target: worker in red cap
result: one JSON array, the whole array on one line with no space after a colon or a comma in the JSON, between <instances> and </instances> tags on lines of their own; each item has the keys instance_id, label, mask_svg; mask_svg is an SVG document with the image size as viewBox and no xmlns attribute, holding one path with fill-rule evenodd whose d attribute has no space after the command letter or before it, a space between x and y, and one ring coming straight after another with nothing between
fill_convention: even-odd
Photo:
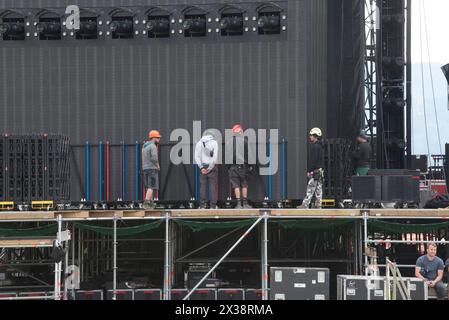
<instances>
[{"instance_id":1,"label":"worker in red cap","mask_svg":"<svg viewBox=\"0 0 449 320\"><path fill-rule=\"evenodd\" d=\"M232 129L233 135L232 146L228 145L227 148L234 148L226 150L233 150L233 158L232 163L229 168L229 180L237 201L236 209L249 209L253 207L248 204L248 181L252 171L252 167L248 163L248 150L249 152L248 142L243 133L244 133L243 127L239 124L235 124ZM243 145L244 147L243 155L237 146L238 145Z\"/></svg>"},{"instance_id":2,"label":"worker in red cap","mask_svg":"<svg viewBox=\"0 0 449 320\"><path fill-rule=\"evenodd\" d=\"M154 198L154 191L159 189L159 178L160 166L158 156L158 145L160 142L161 136L158 130L153 130L149 132L149 137L150 141L148 141L143 145L142 152L142 166L144 187L146 188L146 193L144 205L144 209L155 209Z\"/></svg>"}]
</instances>

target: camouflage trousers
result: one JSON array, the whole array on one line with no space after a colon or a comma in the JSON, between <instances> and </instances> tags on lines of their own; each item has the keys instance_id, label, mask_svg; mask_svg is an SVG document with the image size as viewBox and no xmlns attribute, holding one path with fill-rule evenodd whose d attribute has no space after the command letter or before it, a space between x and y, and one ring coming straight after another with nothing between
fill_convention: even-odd
<instances>
[{"instance_id":1,"label":"camouflage trousers","mask_svg":"<svg viewBox=\"0 0 449 320\"><path fill-rule=\"evenodd\" d=\"M302 206L308 208L312 200L313 196L315 196L315 208L321 208L322 204L323 188L323 182L319 180L316 180L312 178L310 178L308 184L306 194L306 196L303 202Z\"/></svg>"}]
</instances>

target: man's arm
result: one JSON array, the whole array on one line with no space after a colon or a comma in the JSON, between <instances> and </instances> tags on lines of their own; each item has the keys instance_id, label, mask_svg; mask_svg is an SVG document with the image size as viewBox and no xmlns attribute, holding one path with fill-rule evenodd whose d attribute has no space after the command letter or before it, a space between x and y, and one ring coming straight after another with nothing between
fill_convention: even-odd
<instances>
[{"instance_id":1,"label":"man's arm","mask_svg":"<svg viewBox=\"0 0 449 320\"><path fill-rule=\"evenodd\" d=\"M426 280L424 281L428 280L426 279L421 275L420 270L421 272L421 268L420 266L416 266L415 269L415 277L421 279Z\"/></svg>"},{"instance_id":2,"label":"man's arm","mask_svg":"<svg viewBox=\"0 0 449 320\"><path fill-rule=\"evenodd\" d=\"M151 160L156 167L160 170L160 167L158 157L158 150L156 146L157 145L153 145L150 150L151 154Z\"/></svg>"},{"instance_id":3,"label":"man's arm","mask_svg":"<svg viewBox=\"0 0 449 320\"><path fill-rule=\"evenodd\" d=\"M434 285L439 282L443 279L444 272L444 268L443 270L438 270L438 275L436 279L432 281Z\"/></svg>"},{"instance_id":4,"label":"man's arm","mask_svg":"<svg viewBox=\"0 0 449 320\"><path fill-rule=\"evenodd\" d=\"M197 143L195 149L195 161L199 168L202 169L201 156L201 152L202 152L201 148L201 144L199 143Z\"/></svg>"}]
</instances>

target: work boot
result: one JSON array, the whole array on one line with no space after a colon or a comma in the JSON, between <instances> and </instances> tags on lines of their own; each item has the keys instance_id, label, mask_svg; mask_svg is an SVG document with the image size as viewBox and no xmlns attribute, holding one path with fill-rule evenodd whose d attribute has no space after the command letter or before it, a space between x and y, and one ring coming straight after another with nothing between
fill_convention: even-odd
<instances>
[{"instance_id":1,"label":"work boot","mask_svg":"<svg viewBox=\"0 0 449 320\"><path fill-rule=\"evenodd\" d=\"M235 208L236 209L243 209L243 207L241 203L240 199L237 199L237 204Z\"/></svg>"},{"instance_id":2,"label":"work boot","mask_svg":"<svg viewBox=\"0 0 449 320\"><path fill-rule=\"evenodd\" d=\"M155 204L154 201L150 200L152 201L145 201L143 205L143 209L146 210L153 210L155 208Z\"/></svg>"},{"instance_id":3,"label":"work boot","mask_svg":"<svg viewBox=\"0 0 449 320\"><path fill-rule=\"evenodd\" d=\"M309 209L309 206L308 206L304 204L299 205L301 206L297 206L297 209Z\"/></svg>"},{"instance_id":4,"label":"work boot","mask_svg":"<svg viewBox=\"0 0 449 320\"><path fill-rule=\"evenodd\" d=\"M247 199L243 199L243 208L246 209L251 209L254 208L250 205L249 204Z\"/></svg>"}]
</instances>

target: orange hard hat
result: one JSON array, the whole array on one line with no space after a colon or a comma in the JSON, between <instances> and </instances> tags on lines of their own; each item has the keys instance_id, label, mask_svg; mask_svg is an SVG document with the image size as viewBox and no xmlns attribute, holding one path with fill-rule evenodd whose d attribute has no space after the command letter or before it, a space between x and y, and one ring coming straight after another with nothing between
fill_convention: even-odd
<instances>
[{"instance_id":1,"label":"orange hard hat","mask_svg":"<svg viewBox=\"0 0 449 320\"><path fill-rule=\"evenodd\" d=\"M242 131L243 131L243 129L241 125L239 124L237 124L233 126L232 131L234 133L238 133Z\"/></svg>"},{"instance_id":2,"label":"orange hard hat","mask_svg":"<svg viewBox=\"0 0 449 320\"><path fill-rule=\"evenodd\" d=\"M156 130L152 130L151 132L150 130L149 137L150 139L155 138L161 138L160 132Z\"/></svg>"}]
</instances>

